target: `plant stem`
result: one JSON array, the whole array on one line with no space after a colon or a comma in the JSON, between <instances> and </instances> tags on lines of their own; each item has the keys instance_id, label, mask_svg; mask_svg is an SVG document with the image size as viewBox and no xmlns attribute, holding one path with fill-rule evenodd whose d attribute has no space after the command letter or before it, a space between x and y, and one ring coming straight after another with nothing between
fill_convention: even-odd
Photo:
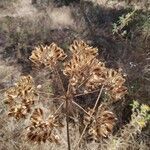
<instances>
[{"instance_id":1,"label":"plant stem","mask_svg":"<svg viewBox=\"0 0 150 150\"><path fill-rule=\"evenodd\" d=\"M54 115L57 113L64 104L64 101L57 109L54 113Z\"/></svg>"},{"instance_id":2,"label":"plant stem","mask_svg":"<svg viewBox=\"0 0 150 150\"><path fill-rule=\"evenodd\" d=\"M69 122L68 109L68 98L66 96L66 117L67 131L67 140L68 146L68 150L71 150L70 139L69 126Z\"/></svg>"},{"instance_id":3,"label":"plant stem","mask_svg":"<svg viewBox=\"0 0 150 150\"><path fill-rule=\"evenodd\" d=\"M97 105L102 93L104 85L102 85L101 89L97 98L95 105L93 109L93 113L94 112L97 106Z\"/></svg>"},{"instance_id":4,"label":"plant stem","mask_svg":"<svg viewBox=\"0 0 150 150\"><path fill-rule=\"evenodd\" d=\"M66 122L67 134L67 138L68 150L71 150L70 138L69 127L69 117L68 114L69 116L68 107L68 98L70 94L70 85L68 85L68 88L67 93L63 85L63 83L59 73L57 69L60 69L58 68L60 67L56 66L52 69L54 69L54 71L56 74L58 78L59 82L60 85L64 95L65 95L66 105ZM61 105L63 105L62 103ZM61 106L60 107L61 109Z\"/></svg>"},{"instance_id":5,"label":"plant stem","mask_svg":"<svg viewBox=\"0 0 150 150\"><path fill-rule=\"evenodd\" d=\"M53 69L55 73L56 74L59 81L59 82L61 89L61 91L62 89L64 96L66 92L64 87L63 82L58 71L59 67L58 64L56 67L55 65Z\"/></svg>"},{"instance_id":6,"label":"plant stem","mask_svg":"<svg viewBox=\"0 0 150 150\"><path fill-rule=\"evenodd\" d=\"M73 97L77 97L86 95L94 93L99 91L100 90L96 90L86 93L81 94L77 94Z\"/></svg>"}]
</instances>

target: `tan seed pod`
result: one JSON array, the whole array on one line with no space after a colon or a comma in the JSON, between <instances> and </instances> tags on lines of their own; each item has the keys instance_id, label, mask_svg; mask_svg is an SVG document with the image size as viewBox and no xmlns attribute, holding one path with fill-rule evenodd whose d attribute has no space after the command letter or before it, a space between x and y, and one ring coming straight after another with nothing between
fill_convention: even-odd
<instances>
[{"instance_id":1,"label":"tan seed pod","mask_svg":"<svg viewBox=\"0 0 150 150\"><path fill-rule=\"evenodd\" d=\"M39 108L38 109L36 108L33 113L31 117L31 121L33 125L40 124L38 123L42 122L43 118L43 110Z\"/></svg>"},{"instance_id":2,"label":"tan seed pod","mask_svg":"<svg viewBox=\"0 0 150 150\"><path fill-rule=\"evenodd\" d=\"M122 98L127 92L127 88L123 85L125 82L125 80L120 72L118 72L112 69L110 69L107 71L107 75L106 79L107 79L105 84L106 86L105 88L108 95L115 101L116 101Z\"/></svg>"},{"instance_id":3,"label":"tan seed pod","mask_svg":"<svg viewBox=\"0 0 150 150\"><path fill-rule=\"evenodd\" d=\"M8 115L9 116L16 118L18 120L21 118L25 118L28 112L29 112L29 108L27 106L21 105L17 105L17 106L10 108Z\"/></svg>"},{"instance_id":4,"label":"tan seed pod","mask_svg":"<svg viewBox=\"0 0 150 150\"><path fill-rule=\"evenodd\" d=\"M64 53L63 49L62 49L59 47L54 43L50 44L52 45L47 46L43 47L45 46L36 47L35 50L33 50L32 54L29 59L37 66L40 67L42 65L47 66L45 67L50 67L50 69L53 65L54 67L57 62L58 61L62 61L68 56Z\"/></svg>"},{"instance_id":5,"label":"tan seed pod","mask_svg":"<svg viewBox=\"0 0 150 150\"><path fill-rule=\"evenodd\" d=\"M116 121L117 120L113 112L107 110L104 106L100 105L97 111L98 112L94 112L93 115L88 124L89 128L88 127L88 132L89 136L91 136L93 140L99 141L98 140L102 137L108 137L108 135L112 133L114 125L115 125ZM90 111L89 113L91 113Z\"/></svg>"},{"instance_id":6,"label":"tan seed pod","mask_svg":"<svg viewBox=\"0 0 150 150\"><path fill-rule=\"evenodd\" d=\"M57 128L62 127L59 122L58 119L60 118L56 116L57 117L52 116L52 115L50 116L46 119L44 119L44 113L42 109L40 108L36 108L31 116L30 121L31 121L31 125L26 128L27 134L27 139L31 141L32 142L39 143L49 141L53 143L59 144L59 140L60 140L58 136L58 135L55 134L55 128L57 127L59 127Z\"/></svg>"},{"instance_id":7,"label":"tan seed pod","mask_svg":"<svg viewBox=\"0 0 150 150\"><path fill-rule=\"evenodd\" d=\"M25 118L27 116L31 109L31 107L34 103L37 97L37 96L33 80L31 76L29 75L27 76L21 76L19 81L15 84L15 86L8 89L5 93L7 99L6 104L7 104L9 108L9 112L8 115L12 117L15 117L18 121L21 118Z\"/></svg>"}]
</instances>

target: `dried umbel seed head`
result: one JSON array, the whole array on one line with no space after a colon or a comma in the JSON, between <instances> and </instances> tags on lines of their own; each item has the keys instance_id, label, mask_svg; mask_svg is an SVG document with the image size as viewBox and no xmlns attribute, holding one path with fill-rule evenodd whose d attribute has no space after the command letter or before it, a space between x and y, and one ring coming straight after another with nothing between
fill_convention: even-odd
<instances>
[{"instance_id":1,"label":"dried umbel seed head","mask_svg":"<svg viewBox=\"0 0 150 150\"><path fill-rule=\"evenodd\" d=\"M114 100L116 101L117 100L122 98L127 92L127 88L124 86L123 85L125 82L125 80L120 72L118 72L112 69L109 69L107 72L106 80L105 85L106 85L105 88L106 91L109 96L110 97Z\"/></svg>"},{"instance_id":2,"label":"dried umbel seed head","mask_svg":"<svg viewBox=\"0 0 150 150\"><path fill-rule=\"evenodd\" d=\"M50 68L56 64L58 62L56 61L61 61L65 59L66 57L66 55L63 50L54 43L50 44L52 45L46 46L45 47L41 45L41 46L34 48L36 49L32 51L32 54L29 59L37 66L39 67L39 66L43 65L47 67L51 67Z\"/></svg>"},{"instance_id":3,"label":"dried umbel seed head","mask_svg":"<svg viewBox=\"0 0 150 150\"><path fill-rule=\"evenodd\" d=\"M89 70L90 74L89 78L86 83L85 85L85 89L88 91L90 91L95 90L99 88L103 85L104 85L106 80L107 68L105 67L105 63L101 62L96 59L95 58L93 65Z\"/></svg>"},{"instance_id":4,"label":"dried umbel seed head","mask_svg":"<svg viewBox=\"0 0 150 150\"><path fill-rule=\"evenodd\" d=\"M105 108L101 106L99 107L97 112L93 113L93 117L91 119L89 123L89 128L88 133L90 137L94 140L99 141L100 138L103 137L107 137L112 131L114 126L117 119L115 117L114 113L113 113L110 111L106 110L106 108ZM87 118L85 122L87 123ZM91 113L91 111L88 112Z\"/></svg>"},{"instance_id":5,"label":"dried umbel seed head","mask_svg":"<svg viewBox=\"0 0 150 150\"><path fill-rule=\"evenodd\" d=\"M33 78L29 75L27 76L21 76L19 81L17 82L16 87L16 88L18 92L18 96L23 97L21 98L26 99L30 97L30 98L35 95L36 95L34 83Z\"/></svg>"},{"instance_id":6,"label":"dried umbel seed head","mask_svg":"<svg viewBox=\"0 0 150 150\"><path fill-rule=\"evenodd\" d=\"M72 52L72 59L67 63L65 65L64 71L63 71L65 75L70 77L70 83L73 87L77 87L80 84L85 81L88 76L89 78L90 72L90 71L93 65L95 65L95 57L97 56L98 52L97 48L94 48L89 46L85 43L82 41L74 41L72 45L71 44L70 49Z\"/></svg>"},{"instance_id":7,"label":"dried umbel seed head","mask_svg":"<svg viewBox=\"0 0 150 150\"><path fill-rule=\"evenodd\" d=\"M5 103L7 104L9 108L9 112L8 115L16 118L17 120L21 118L25 118L25 117L30 111L31 107L34 103L37 98L37 95L34 84L32 77L28 75L29 76L21 76L20 80L17 82L15 86L8 89L5 93L7 99Z\"/></svg>"},{"instance_id":8,"label":"dried umbel seed head","mask_svg":"<svg viewBox=\"0 0 150 150\"><path fill-rule=\"evenodd\" d=\"M86 69L87 66L90 65L94 57L95 58L98 54L98 49L96 48L91 47L82 41L74 41L72 45L71 44L70 49L72 53L72 59L65 65L64 74L72 77L75 74L79 74L84 70L82 69Z\"/></svg>"},{"instance_id":9,"label":"dried umbel seed head","mask_svg":"<svg viewBox=\"0 0 150 150\"><path fill-rule=\"evenodd\" d=\"M42 142L46 143L45 142L47 141L58 144L61 142L59 142L60 140L58 135L56 135L55 131L56 127L62 127L62 124L59 123L58 118L59 117L50 116L46 119L44 119L44 113L42 109L40 108L36 108L38 109L35 109L30 119L31 123L31 125L27 127L27 139L31 141L32 142L34 142L40 144Z\"/></svg>"},{"instance_id":10,"label":"dried umbel seed head","mask_svg":"<svg viewBox=\"0 0 150 150\"><path fill-rule=\"evenodd\" d=\"M95 90L101 88L103 85L105 91L110 98L116 101L117 100L121 99L127 92L127 88L123 85L125 81L125 80L122 75L118 70L118 72L112 69L106 68L105 63L102 62L95 58L97 57L98 52L97 48L94 48L89 46L85 43L82 41L74 41L72 45L71 44L70 49L72 52L72 59L66 64L65 65L64 71L63 71L66 76L69 76L69 82L75 94L77 90L81 92L87 92Z\"/></svg>"},{"instance_id":11,"label":"dried umbel seed head","mask_svg":"<svg viewBox=\"0 0 150 150\"><path fill-rule=\"evenodd\" d=\"M11 107L9 111L8 116L10 116L16 118L18 120L21 118L25 118L28 112L29 113L30 112L30 108L29 107L22 104L23 105L19 104L21 105L17 104L19 105L14 106L16 107Z\"/></svg>"},{"instance_id":12,"label":"dried umbel seed head","mask_svg":"<svg viewBox=\"0 0 150 150\"><path fill-rule=\"evenodd\" d=\"M86 90L89 91L96 89L103 85L104 85L104 90L107 95L114 101L116 101L122 98L127 92L127 88L123 85L125 82L125 80L122 75L118 70L118 72L112 69L109 69L104 66L106 65L100 62L93 68L92 74L86 84Z\"/></svg>"},{"instance_id":13,"label":"dried umbel seed head","mask_svg":"<svg viewBox=\"0 0 150 150\"><path fill-rule=\"evenodd\" d=\"M98 49L96 48L94 48L86 44L84 41L80 40L79 41L75 40L74 42L73 40L73 43L70 47L71 52L72 50L73 56L75 54L80 55L81 54L84 58L84 56L88 57L88 55L91 59L92 55L94 57L98 55Z\"/></svg>"}]
</instances>

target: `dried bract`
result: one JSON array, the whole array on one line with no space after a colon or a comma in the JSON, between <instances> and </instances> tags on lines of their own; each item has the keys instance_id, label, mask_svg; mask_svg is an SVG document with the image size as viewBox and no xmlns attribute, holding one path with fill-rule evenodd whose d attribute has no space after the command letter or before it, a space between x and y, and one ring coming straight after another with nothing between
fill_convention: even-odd
<instances>
[{"instance_id":1,"label":"dried bract","mask_svg":"<svg viewBox=\"0 0 150 150\"><path fill-rule=\"evenodd\" d=\"M19 105L15 105L15 107L11 107L9 111L8 116L10 116L16 118L18 120L21 118L25 118L28 112L29 113L30 112L30 108L26 105L22 104L17 104Z\"/></svg>"},{"instance_id":2,"label":"dried bract","mask_svg":"<svg viewBox=\"0 0 150 150\"><path fill-rule=\"evenodd\" d=\"M32 54L29 59L37 66L39 67L39 66L43 65L47 67L51 67L50 68L56 64L58 62L56 61L61 61L65 59L66 57L66 55L63 50L54 43L50 44L52 45L46 46L45 47L43 46L35 47L35 50L32 51Z\"/></svg>"},{"instance_id":3,"label":"dried bract","mask_svg":"<svg viewBox=\"0 0 150 150\"><path fill-rule=\"evenodd\" d=\"M42 142L50 141L50 142L54 143L59 144L60 139L58 135L56 135L55 130L56 127L62 127L62 124L58 121L58 117L52 116L52 115L47 118L49 119L45 119L44 116L43 110L40 108L36 108L38 109L35 109L30 119L31 123L31 125L27 127L27 139L31 141L32 142L34 142L40 144Z\"/></svg>"}]
</instances>

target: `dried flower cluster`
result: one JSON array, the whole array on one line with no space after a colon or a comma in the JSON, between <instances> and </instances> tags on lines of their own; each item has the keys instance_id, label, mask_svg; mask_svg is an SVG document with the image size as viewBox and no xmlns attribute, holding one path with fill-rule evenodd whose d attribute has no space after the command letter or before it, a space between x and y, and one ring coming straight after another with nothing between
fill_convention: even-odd
<instances>
[{"instance_id":1,"label":"dried flower cluster","mask_svg":"<svg viewBox=\"0 0 150 150\"><path fill-rule=\"evenodd\" d=\"M6 103L9 107L9 111L8 115L11 116L15 117L17 119L24 118L30 112L31 108L31 107L34 103L37 97L37 94L34 86L32 77L28 75L29 76L22 76L18 82L17 82L15 86L8 89L5 94L6 94L6 99L7 97Z\"/></svg>"},{"instance_id":2,"label":"dried flower cluster","mask_svg":"<svg viewBox=\"0 0 150 150\"><path fill-rule=\"evenodd\" d=\"M123 78L121 73L116 71L112 69L108 69L110 70L107 70L107 75L105 85L106 85L105 88L107 92L107 93L114 101L122 98L127 92L127 88L124 86L122 85L125 83L125 79Z\"/></svg>"},{"instance_id":3,"label":"dried flower cluster","mask_svg":"<svg viewBox=\"0 0 150 150\"><path fill-rule=\"evenodd\" d=\"M44 119L44 114L42 109L40 108L36 108L33 113L30 119L31 123L31 125L27 127L27 136L28 140L32 141L33 142L38 143L40 144L42 142L46 143L44 142L48 141L53 142L57 144L59 144L59 139L60 141L58 134L57 136L54 130L57 127L62 127L62 125L58 120L58 116L56 116L56 117L52 115L47 118L49 119Z\"/></svg>"},{"instance_id":4,"label":"dried flower cluster","mask_svg":"<svg viewBox=\"0 0 150 150\"><path fill-rule=\"evenodd\" d=\"M114 125L115 125L117 119L116 118L113 112L109 111L105 106L101 105L96 112L94 112L91 118L88 117L92 114L92 110L89 110L89 116L85 116L84 118L84 122L85 126L87 123L89 127L88 128L88 136L92 139L96 141L97 141L102 137L107 137L112 133Z\"/></svg>"},{"instance_id":5,"label":"dried flower cluster","mask_svg":"<svg viewBox=\"0 0 150 150\"><path fill-rule=\"evenodd\" d=\"M90 92L101 89L100 94L104 90L106 94L110 97L112 101L121 99L125 95L127 90L124 84L125 80L120 72L112 69L107 68L104 63L100 61L96 58L98 54L98 49L92 47L88 45L82 41L74 41L70 48L71 53L72 51L72 56L69 61L64 64L64 68L60 68L62 69L61 76L59 71L61 71L59 67L58 61L63 61L67 56L62 49L53 43L49 46L45 46L36 47L29 59L38 67L44 66L50 68L54 74L59 79L56 87L62 86L63 91L60 95L56 95L57 103L58 104L60 99L61 104L58 108L54 115L49 115L49 117L44 117L46 116L44 112L41 108L36 108L30 118L30 125L28 125L26 129L27 135L27 139L35 143L40 143L48 141L59 144L59 137L56 133L56 129L62 127L62 124L60 123L60 114L66 114L67 132L67 139L69 139L69 117L74 113L69 113L78 107L82 111L85 113L82 118L83 125L87 126L88 135L92 137L92 139L98 141L102 137L107 137L113 130L115 123L116 119L114 114L110 111L101 106L101 104L98 108L99 103L98 102L100 98L98 98L93 109L89 110L84 110L80 105L80 101L77 105L75 98L79 93L84 95ZM10 109L9 111L9 115L15 117L16 119L25 118L28 113L31 113L31 107L34 103L36 99L37 94L34 86L33 81L31 76L22 76L18 83L13 87L6 91L7 103ZM58 110L63 110L59 115L55 115ZM66 82L68 87L64 87L63 82ZM61 80L65 79L66 80L65 76L67 76L68 82ZM78 114L78 111L73 112ZM88 112L88 117L86 116ZM64 101L62 104L62 100ZM72 107L75 105L76 107ZM62 107L63 109L59 109Z\"/></svg>"},{"instance_id":6,"label":"dried flower cluster","mask_svg":"<svg viewBox=\"0 0 150 150\"><path fill-rule=\"evenodd\" d=\"M95 58L98 54L98 50L97 48L93 48L89 46L85 43L82 41L74 41L72 45L70 47L71 53L72 51L72 56L71 60L67 63L65 64L64 73L65 75L69 76L70 80L70 84L75 88L73 89L77 89L79 85L83 83L86 79L87 81L87 77L89 77L92 69L95 64Z\"/></svg>"},{"instance_id":7,"label":"dried flower cluster","mask_svg":"<svg viewBox=\"0 0 150 150\"><path fill-rule=\"evenodd\" d=\"M125 86L123 86L125 80L120 72L118 72L112 69L106 68L104 63L98 60L96 57L98 54L98 49L90 46L85 43L86 42L80 41L76 41L76 39L70 47L70 51L72 52L72 57L70 61L66 63L63 71L64 75L68 76L69 78L69 82L72 87L73 92L76 94L78 89L78 91L86 92L98 89L103 85L105 86L104 88L106 92L112 99L116 100L120 99L125 95L127 90ZM42 65L51 67L55 65L56 64L58 60L63 60L67 57L63 50L56 45L56 44L52 43L50 46L46 46L36 47L31 56L30 55L30 59L36 66L40 66Z\"/></svg>"},{"instance_id":8,"label":"dried flower cluster","mask_svg":"<svg viewBox=\"0 0 150 150\"><path fill-rule=\"evenodd\" d=\"M79 87L81 92L81 86L85 93L86 92L98 89L103 85L106 92L109 96L115 100L121 99L126 93L127 89L123 84L124 84L125 80L120 72L114 71L116 70L110 69L105 67L105 63L99 61L96 57L98 55L98 51L97 48L94 48L89 46L85 43L82 41L74 41L74 42L70 47L70 49L72 53L72 57L70 61L66 64L65 63L64 74L70 77L69 81L73 88L74 94Z\"/></svg>"},{"instance_id":9,"label":"dried flower cluster","mask_svg":"<svg viewBox=\"0 0 150 150\"><path fill-rule=\"evenodd\" d=\"M35 47L35 51L34 49L31 56L30 55L30 59L36 66L40 67L38 66L44 65L46 67L50 67L50 68L56 64L58 62L56 61L63 60L67 57L66 56L63 50L60 48L54 43L50 44L52 45L46 46L45 47L43 46Z\"/></svg>"}]
</instances>

